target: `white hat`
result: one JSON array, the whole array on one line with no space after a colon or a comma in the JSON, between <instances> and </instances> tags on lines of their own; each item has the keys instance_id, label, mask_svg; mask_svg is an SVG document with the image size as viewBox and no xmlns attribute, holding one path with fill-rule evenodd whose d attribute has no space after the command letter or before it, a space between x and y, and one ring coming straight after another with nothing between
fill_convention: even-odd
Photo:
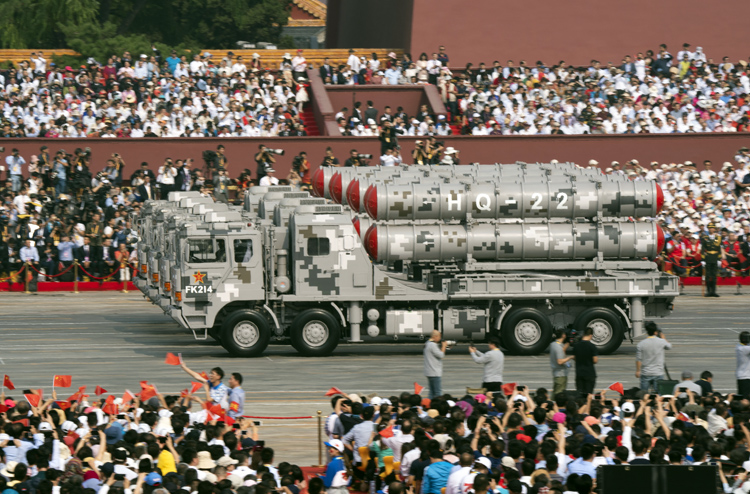
<instances>
[{"instance_id":1,"label":"white hat","mask_svg":"<svg viewBox=\"0 0 750 494\"><path fill-rule=\"evenodd\" d=\"M231 465L235 465L239 462L237 460L225 455L218 459L217 462L218 466L225 467Z\"/></svg>"},{"instance_id":2,"label":"white hat","mask_svg":"<svg viewBox=\"0 0 750 494\"><path fill-rule=\"evenodd\" d=\"M633 403L631 402L627 402L623 404L621 408L623 412L628 413L634 413L635 411L635 407Z\"/></svg>"},{"instance_id":3,"label":"white hat","mask_svg":"<svg viewBox=\"0 0 750 494\"><path fill-rule=\"evenodd\" d=\"M39 427L39 431L52 431L53 429L51 425L47 422L42 422Z\"/></svg>"},{"instance_id":4,"label":"white hat","mask_svg":"<svg viewBox=\"0 0 750 494\"><path fill-rule=\"evenodd\" d=\"M450 146L449 146L445 149L444 154L447 155L453 154L457 153L457 150Z\"/></svg>"},{"instance_id":5,"label":"white hat","mask_svg":"<svg viewBox=\"0 0 750 494\"><path fill-rule=\"evenodd\" d=\"M334 439L324 443L324 444L329 447L336 449L340 452L344 452L344 445L342 441L338 439Z\"/></svg>"},{"instance_id":6,"label":"white hat","mask_svg":"<svg viewBox=\"0 0 750 494\"><path fill-rule=\"evenodd\" d=\"M491 461L486 457L482 457L478 458L475 463L477 463L481 464L490 470L492 469Z\"/></svg>"},{"instance_id":7,"label":"white hat","mask_svg":"<svg viewBox=\"0 0 750 494\"><path fill-rule=\"evenodd\" d=\"M75 423L71 421L65 421L61 426L62 430L67 433L67 432L74 431L77 427Z\"/></svg>"},{"instance_id":8,"label":"white hat","mask_svg":"<svg viewBox=\"0 0 750 494\"><path fill-rule=\"evenodd\" d=\"M594 166L598 165L599 164L597 160L592 159L589 161L589 165Z\"/></svg>"}]
</instances>

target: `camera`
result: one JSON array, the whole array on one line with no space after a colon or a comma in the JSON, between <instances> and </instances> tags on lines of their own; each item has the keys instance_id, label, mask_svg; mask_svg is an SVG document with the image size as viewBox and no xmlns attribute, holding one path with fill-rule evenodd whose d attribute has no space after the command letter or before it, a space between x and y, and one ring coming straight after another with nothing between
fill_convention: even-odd
<instances>
[{"instance_id":1,"label":"camera","mask_svg":"<svg viewBox=\"0 0 750 494\"><path fill-rule=\"evenodd\" d=\"M0 146L0 152L5 152L5 147Z\"/></svg>"},{"instance_id":2,"label":"camera","mask_svg":"<svg viewBox=\"0 0 750 494\"><path fill-rule=\"evenodd\" d=\"M455 346L458 343L454 340L445 340L446 345L449 347Z\"/></svg>"},{"instance_id":3,"label":"camera","mask_svg":"<svg viewBox=\"0 0 750 494\"><path fill-rule=\"evenodd\" d=\"M372 159L373 157L373 155L371 154L364 154L360 153L359 155L358 153L358 157L362 159Z\"/></svg>"},{"instance_id":4,"label":"camera","mask_svg":"<svg viewBox=\"0 0 750 494\"><path fill-rule=\"evenodd\" d=\"M285 150L283 149L266 149L266 151L272 154L274 154L282 156L285 154Z\"/></svg>"}]
</instances>

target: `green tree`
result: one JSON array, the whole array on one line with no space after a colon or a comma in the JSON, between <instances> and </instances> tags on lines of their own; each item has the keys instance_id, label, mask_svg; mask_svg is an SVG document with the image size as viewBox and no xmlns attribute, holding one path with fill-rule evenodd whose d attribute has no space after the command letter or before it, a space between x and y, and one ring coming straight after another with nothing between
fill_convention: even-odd
<instances>
[{"instance_id":1,"label":"green tree","mask_svg":"<svg viewBox=\"0 0 750 494\"><path fill-rule=\"evenodd\" d=\"M237 40L279 42L282 27L287 23L291 0L22 0L0 0L0 48L72 48L87 56L101 57L105 54L120 53L124 50L141 51L141 46L154 42L172 47L233 48Z\"/></svg>"}]
</instances>

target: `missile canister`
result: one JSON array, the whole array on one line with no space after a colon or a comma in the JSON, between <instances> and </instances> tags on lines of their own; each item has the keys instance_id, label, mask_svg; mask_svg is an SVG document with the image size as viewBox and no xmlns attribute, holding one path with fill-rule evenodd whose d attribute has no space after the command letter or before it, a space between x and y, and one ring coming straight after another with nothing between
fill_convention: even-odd
<instances>
[{"instance_id":1,"label":"missile canister","mask_svg":"<svg viewBox=\"0 0 750 494\"><path fill-rule=\"evenodd\" d=\"M655 217L663 206L664 198L662 189L653 181L642 181L594 182L563 178L544 182L532 181L505 181L497 183L471 184L419 184L397 185L382 184L370 186L364 196L364 201L360 200L361 187L358 182L354 182L347 195L352 207L364 205L365 210L373 219L386 221L396 219L408 220L429 219L448 221L453 220L466 220L468 215L477 219L522 218L595 218L600 211L603 217Z\"/></svg>"},{"instance_id":2,"label":"missile canister","mask_svg":"<svg viewBox=\"0 0 750 494\"><path fill-rule=\"evenodd\" d=\"M479 261L538 261L595 259L601 251L604 258L618 260L648 258L654 260L664 247L664 234L659 226L650 222L583 223L566 222L542 224L478 224L470 226L459 224L409 224L405 225L373 224L365 233L364 246L373 259L380 262L408 261L418 263L464 261L471 259Z\"/></svg>"}]
</instances>

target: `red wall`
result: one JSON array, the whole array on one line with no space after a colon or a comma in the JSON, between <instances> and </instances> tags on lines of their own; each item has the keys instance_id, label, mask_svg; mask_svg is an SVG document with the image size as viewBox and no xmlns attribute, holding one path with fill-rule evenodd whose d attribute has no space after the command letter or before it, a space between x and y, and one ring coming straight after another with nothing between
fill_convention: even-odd
<instances>
[{"instance_id":1,"label":"red wall","mask_svg":"<svg viewBox=\"0 0 750 494\"><path fill-rule=\"evenodd\" d=\"M443 139L446 145L459 149L461 162L500 163L548 161L554 159L574 162L584 165L591 159L596 159L604 169L613 159L622 163L635 158L643 165L655 160L661 163L710 160L717 162L731 161L736 151L750 141L748 134L683 134L679 135L635 135L470 137L450 137ZM236 178L243 168L249 168L255 177L256 166L253 157L261 142L272 148L282 148L286 150L285 156L277 156L278 177L285 177L290 169L293 156L302 151L307 151L311 163L315 166L321 162L326 147L331 146L342 164L351 148L378 156L380 148L378 138L336 137L308 137L261 139L250 138L202 139L65 139L0 139L0 146L5 146L7 152L0 154L2 161L14 146L28 162L30 154L37 154L41 145L47 145L52 153L61 147L70 153L77 147L92 147L92 170L97 171L103 168L108 157L114 152L121 153L126 163L125 176L129 177L142 161L148 161L154 170L167 158L193 158L197 165L202 166L201 154L203 150L216 148L217 144L225 144L229 162L229 174ZM415 137L400 139L404 156L410 156Z\"/></svg>"},{"instance_id":2,"label":"red wall","mask_svg":"<svg viewBox=\"0 0 750 494\"><path fill-rule=\"evenodd\" d=\"M541 60L550 65L562 60L575 64L587 64L593 57L605 63L609 61L619 64L624 55L652 49L656 52L659 44L665 43L674 57L685 42L703 47L706 54L717 62L725 55L734 60L747 59L750 53L744 38L750 10L750 3L745 0L728 0L715 4L701 0L579 0L572 2L553 0L539 0L532 3L491 0L476 0L469 2L450 0L413 0L414 7L410 45L404 47L416 58L423 51L430 55L441 44L445 46L452 66L499 60L504 64L509 59L525 59L529 65ZM363 25L361 30L377 32L377 26ZM340 22L350 21L342 16ZM394 46L384 41L383 46Z\"/></svg>"}]
</instances>

